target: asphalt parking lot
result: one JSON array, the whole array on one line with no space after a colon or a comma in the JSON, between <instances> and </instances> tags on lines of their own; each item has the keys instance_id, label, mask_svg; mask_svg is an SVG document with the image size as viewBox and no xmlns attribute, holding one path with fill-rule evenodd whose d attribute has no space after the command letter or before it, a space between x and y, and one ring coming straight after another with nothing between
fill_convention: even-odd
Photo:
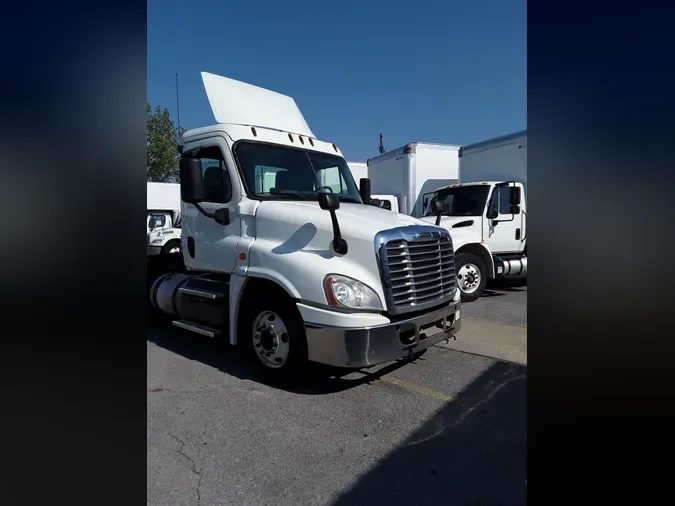
<instances>
[{"instance_id":1,"label":"asphalt parking lot","mask_svg":"<svg viewBox=\"0 0 675 506\"><path fill-rule=\"evenodd\" d=\"M162 324L147 328L148 393L147 404L148 505L256 505L313 504L356 505L390 502L399 505L478 504L520 505L526 503L526 286L520 281L490 285L487 296L463 307L464 327L455 340L432 348L418 361L395 363L342 376L321 376L313 384L284 390L263 384L241 360L236 350L224 350L210 340Z\"/></svg>"}]
</instances>

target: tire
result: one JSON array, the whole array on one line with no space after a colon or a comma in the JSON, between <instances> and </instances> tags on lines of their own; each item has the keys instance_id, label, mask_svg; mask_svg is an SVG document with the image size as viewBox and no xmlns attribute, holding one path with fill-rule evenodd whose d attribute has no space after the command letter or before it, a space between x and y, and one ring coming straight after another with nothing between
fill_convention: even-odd
<instances>
[{"instance_id":1,"label":"tire","mask_svg":"<svg viewBox=\"0 0 675 506\"><path fill-rule=\"evenodd\" d=\"M172 239L165 244L162 248L160 256L165 267L173 270L182 268L183 262L181 243L180 239Z\"/></svg>"},{"instance_id":2,"label":"tire","mask_svg":"<svg viewBox=\"0 0 675 506\"><path fill-rule=\"evenodd\" d=\"M242 319L239 325L239 341L243 346L250 360L261 373L272 382L284 383L300 379L305 375L308 369L308 358L307 341L303 321L294 303L286 295L273 292L248 300L248 308L242 312Z\"/></svg>"},{"instance_id":3,"label":"tire","mask_svg":"<svg viewBox=\"0 0 675 506\"><path fill-rule=\"evenodd\" d=\"M487 282L487 270L484 261L478 256L471 253L458 253L455 259L455 265L457 276L458 287L460 288L462 302L471 302L477 300L482 294L485 289Z\"/></svg>"}]
</instances>

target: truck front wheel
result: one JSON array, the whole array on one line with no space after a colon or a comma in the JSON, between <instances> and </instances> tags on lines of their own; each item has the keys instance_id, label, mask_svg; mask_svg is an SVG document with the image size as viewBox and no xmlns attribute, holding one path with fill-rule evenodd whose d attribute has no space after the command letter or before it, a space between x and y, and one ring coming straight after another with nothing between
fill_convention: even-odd
<instances>
[{"instance_id":1,"label":"truck front wheel","mask_svg":"<svg viewBox=\"0 0 675 506\"><path fill-rule=\"evenodd\" d=\"M166 268L174 270L182 267L181 243L180 239L172 239L163 246L161 252L161 258Z\"/></svg>"},{"instance_id":2,"label":"truck front wheel","mask_svg":"<svg viewBox=\"0 0 675 506\"><path fill-rule=\"evenodd\" d=\"M487 283L487 278L485 264L481 258L471 253L460 253L456 255L455 264L458 286L460 290L462 302L471 302L476 300L482 295Z\"/></svg>"},{"instance_id":3,"label":"truck front wheel","mask_svg":"<svg viewBox=\"0 0 675 506\"><path fill-rule=\"evenodd\" d=\"M240 327L241 331L240 336L257 366L272 380L287 380L299 377L306 369L308 353L304 325L297 309L290 299L270 296L262 296L253 300L249 299L251 307L244 311L245 315Z\"/></svg>"}]
</instances>

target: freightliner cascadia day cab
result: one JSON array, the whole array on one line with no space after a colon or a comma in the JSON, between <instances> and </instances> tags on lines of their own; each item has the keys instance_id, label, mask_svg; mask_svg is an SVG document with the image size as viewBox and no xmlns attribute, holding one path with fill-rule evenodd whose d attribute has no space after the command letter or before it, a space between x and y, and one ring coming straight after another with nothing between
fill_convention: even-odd
<instances>
[{"instance_id":1,"label":"freightliner cascadia day cab","mask_svg":"<svg viewBox=\"0 0 675 506\"><path fill-rule=\"evenodd\" d=\"M458 283L464 301L471 301L480 297L485 288L488 278L503 277L525 277L527 273L527 214L526 197L527 175L527 131L522 131L462 147L459 152L459 175L460 183L436 189L431 201L443 201L446 209L438 222L429 207L424 221L437 224L449 230L456 249L456 264Z\"/></svg>"},{"instance_id":2,"label":"freightliner cascadia day cab","mask_svg":"<svg viewBox=\"0 0 675 506\"><path fill-rule=\"evenodd\" d=\"M181 206L180 185L175 183L164 183L148 182L147 187L147 214L146 218L147 232L147 251L148 259L155 258L161 259L167 265L175 265L174 257L181 253L181 239L180 210Z\"/></svg>"},{"instance_id":3,"label":"freightliner cascadia day cab","mask_svg":"<svg viewBox=\"0 0 675 506\"><path fill-rule=\"evenodd\" d=\"M339 149L334 144L317 140L291 97L212 74L202 73L203 82L217 125L191 130L183 134L180 167L182 210L182 248L186 272L171 272L156 278L150 289L151 305L172 317L174 326L247 347L254 361L265 371L278 379L299 372L309 361L341 367L359 368L419 355L430 346L455 334L460 327L460 299L456 284L453 245L449 233L442 228L369 205L370 181L363 178L359 190ZM340 186L327 187L321 183L336 176Z\"/></svg>"}]
</instances>

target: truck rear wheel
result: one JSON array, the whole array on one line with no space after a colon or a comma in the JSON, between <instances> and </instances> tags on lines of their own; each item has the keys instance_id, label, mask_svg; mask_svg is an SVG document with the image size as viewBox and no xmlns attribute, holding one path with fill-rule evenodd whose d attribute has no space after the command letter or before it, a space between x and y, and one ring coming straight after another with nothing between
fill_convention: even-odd
<instances>
[{"instance_id":1,"label":"truck rear wheel","mask_svg":"<svg viewBox=\"0 0 675 506\"><path fill-rule=\"evenodd\" d=\"M486 267L482 259L476 255L469 253L460 253L456 255L455 264L458 286L460 290L462 302L471 302L476 300L482 295L487 283Z\"/></svg>"},{"instance_id":2,"label":"truck rear wheel","mask_svg":"<svg viewBox=\"0 0 675 506\"><path fill-rule=\"evenodd\" d=\"M249 299L251 305L250 309L244 311L244 317L240 326L241 331L239 337L248 350L251 359L264 374L274 381L283 381L298 378L305 372L308 361L307 342L303 322L297 309L290 299L264 295L253 300Z\"/></svg>"}]
</instances>

